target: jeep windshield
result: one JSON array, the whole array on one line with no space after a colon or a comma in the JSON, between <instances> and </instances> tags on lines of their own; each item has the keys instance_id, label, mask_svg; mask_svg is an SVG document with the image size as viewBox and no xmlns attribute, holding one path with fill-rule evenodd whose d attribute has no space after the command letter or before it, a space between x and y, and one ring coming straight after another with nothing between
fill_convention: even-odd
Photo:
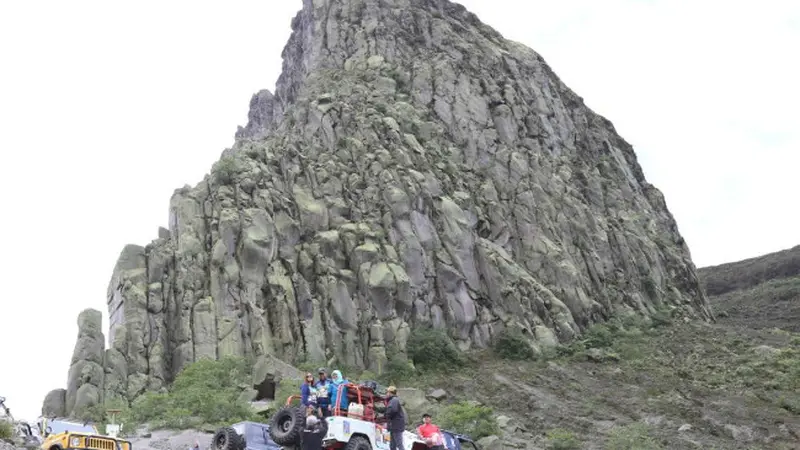
<instances>
[{"instance_id":1,"label":"jeep windshield","mask_svg":"<svg viewBox=\"0 0 800 450\"><path fill-rule=\"evenodd\" d=\"M64 432L73 432L91 434L97 434L97 430L91 425L86 425L78 423L63 421L51 420L47 422L47 426L51 428L50 434L58 434Z\"/></svg>"}]
</instances>

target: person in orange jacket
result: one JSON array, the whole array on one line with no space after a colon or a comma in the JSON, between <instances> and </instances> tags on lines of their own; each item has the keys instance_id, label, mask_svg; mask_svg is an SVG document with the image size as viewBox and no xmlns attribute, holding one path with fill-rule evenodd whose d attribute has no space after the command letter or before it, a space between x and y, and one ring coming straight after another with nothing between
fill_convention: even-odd
<instances>
[{"instance_id":1,"label":"person in orange jacket","mask_svg":"<svg viewBox=\"0 0 800 450\"><path fill-rule=\"evenodd\" d=\"M426 412L423 416L423 424L417 428L417 434L427 443L429 450L445 450L444 445L444 440L439 428L439 427L433 424L431 415Z\"/></svg>"}]
</instances>

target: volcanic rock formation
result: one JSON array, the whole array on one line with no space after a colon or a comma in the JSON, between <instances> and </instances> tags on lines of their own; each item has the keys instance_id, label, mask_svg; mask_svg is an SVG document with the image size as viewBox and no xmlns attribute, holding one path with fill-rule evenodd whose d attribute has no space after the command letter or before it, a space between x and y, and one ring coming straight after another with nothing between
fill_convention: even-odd
<instances>
[{"instance_id":1,"label":"volcanic rock formation","mask_svg":"<svg viewBox=\"0 0 800 450\"><path fill-rule=\"evenodd\" d=\"M315 361L382 370L389 359L406 358L405 343L413 327L445 327L461 349L486 347L504 327L522 328L537 351L572 338L592 323L620 313L648 313L668 305L708 320L711 315L686 246L660 192L646 181L631 146L616 133L612 124L586 107L534 50L505 39L460 5L444 0L304 0L283 53L283 70L274 93L263 91L251 98L249 122L200 184L175 191L169 206L169 227L146 247L128 245L122 252L108 288L111 348L105 351L103 396L130 399L168 384L182 367L202 357L273 355L288 362ZM77 384L71 375L65 408L77 407L82 389L94 399L95 376L97 348L85 338L87 358Z\"/></svg>"}]
</instances>

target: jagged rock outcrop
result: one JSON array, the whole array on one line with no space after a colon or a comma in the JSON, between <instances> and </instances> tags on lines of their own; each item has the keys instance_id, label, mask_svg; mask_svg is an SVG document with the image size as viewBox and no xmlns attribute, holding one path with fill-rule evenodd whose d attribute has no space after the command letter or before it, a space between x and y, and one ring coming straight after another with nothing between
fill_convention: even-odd
<instances>
[{"instance_id":1,"label":"jagged rock outcrop","mask_svg":"<svg viewBox=\"0 0 800 450\"><path fill-rule=\"evenodd\" d=\"M56 389L49 392L46 396L43 403L41 413L43 417L66 417L66 396L67 392L66 389Z\"/></svg>"},{"instance_id":2,"label":"jagged rock outcrop","mask_svg":"<svg viewBox=\"0 0 800 450\"><path fill-rule=\"evenodd\" d=\"M64 397L64 412L70 416L76 416L82 411L93 405L98 404L102 399L102 391L104 384L104 357L105 339L102 329L102 312L92 309L86 309L79 314L78 321L78 338L74 349L68 376L67 387ZM58 408L60 400L58 391L51 391L47 397L53 402L51 406Z\"/></svg>"},{"instance_id":3,"label":"jagged rock outcrop","mask_svg":"<svg viewBox=\"0 0 800 450\"><path fill-rule=\"evenodd\" d=\"M238 129L235 143L199 185L177 190L170 201L168 229L146 247L131 245L123 249L109 285L110 347L106 352L105 395L131 399L148 389L162 389L187 362L230 355L273 355L289 362L318 361L380 370L390 358L405 358L405 342L414 326L446 327L461 348L485 347L505 326L524 329L536 349L570 339L593 322L630 311L645 313L668 304L703 318L712 317L686 246L660 192L646 181L632 149L616 132L609 121L591 111L532 49L505 39L460 5L444 0L305 0L284 53L284 66L274 94L264 90L252 98L248 126Z\"/></svg>"}]
</instances>

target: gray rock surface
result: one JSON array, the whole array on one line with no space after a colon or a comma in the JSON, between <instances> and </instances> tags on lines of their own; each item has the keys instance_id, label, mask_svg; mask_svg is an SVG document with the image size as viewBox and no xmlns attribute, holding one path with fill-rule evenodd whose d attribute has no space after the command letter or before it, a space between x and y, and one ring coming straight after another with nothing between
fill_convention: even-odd
<instances>
[{"instance_id":1,"label":"gray rock surface","mask_svg":"<svg viewBox=\"0 0 800 450\"><path fill-rule=\"evenodd\" d=\"M74 350L68 375L67 387L64 398L64 411L67 415L76 417L90 406L100 403L104 384L104 356L105 338L102 332L102 315L100 311L88 309L81 312L78 318L78 337ZM48 395L43 406L43 411L45 407L52 408L55 413L60 412L61 400L60 391L51 391Z\"/></svg>"},{"instance_id":2,"label":"gray rock surface","mask_svg":"<svg viewBox=\"0 0 800 450\"><path fill-rule=\"evenodd\" d=\"M212 448L211 441L213 437L213 433L208 433L192 430L179 431L169 430L157 430L146 434L146 436L136 437L129 438L134 449L141 450L188 450L192 448L196 442L200 444L200 448L204 450Z\"/></svg>"},{"instance_id":3,"label":"gray rock surface","mask_svg":"<svg viewBox=\"0 0 800 450\"><path fill-rule=\"evenodd\" d=\"M15 445L9 442L3 441L5 440L0 439L0 450L22 450L22 448Z\"/></svg>"},{"instance_id":4,"label":"gray rock surface","mask_svg":"<svg viewBox=\"0 0 800 450\"><path fill-rule=\"evenodd\" d=\"M406 358L405 342L413 328L428 325L446 328L462 350L485 347L506 326L524 329L536 350L570 340L591 324L617 314L647 314L667 305L704 319L712 318L686 245L660 191L646 181L633 150L606 119L594 113L556 75L537 52L501 36L460 5L444 0L304 0L284 52L284 67L274 93L263 91L253 96L248 123L201 183L176 190L169 204L169 227L147 246L128 245L122 251L108 288L111 348L105 350L104 396L131 400L146 390L161 390L184 365L203 357L272 355L287 362L311 361L381 370L390 358ZM95 346L87 354L88 382L69 383L66 408L71 411L82 398L95 398Z\"/></svg>"},{"instance_id":5,"label":"gray rock surface","mask_svg":"<svg viewBox=\"0 0 800 450\"><path fill-rule=\"evenodd\" d=\"M42 417L64 417L66 414L66 397L67 391L64 389L57 389L50 391L46 396L42 408Z\"/></svg>"}]
</instances>

